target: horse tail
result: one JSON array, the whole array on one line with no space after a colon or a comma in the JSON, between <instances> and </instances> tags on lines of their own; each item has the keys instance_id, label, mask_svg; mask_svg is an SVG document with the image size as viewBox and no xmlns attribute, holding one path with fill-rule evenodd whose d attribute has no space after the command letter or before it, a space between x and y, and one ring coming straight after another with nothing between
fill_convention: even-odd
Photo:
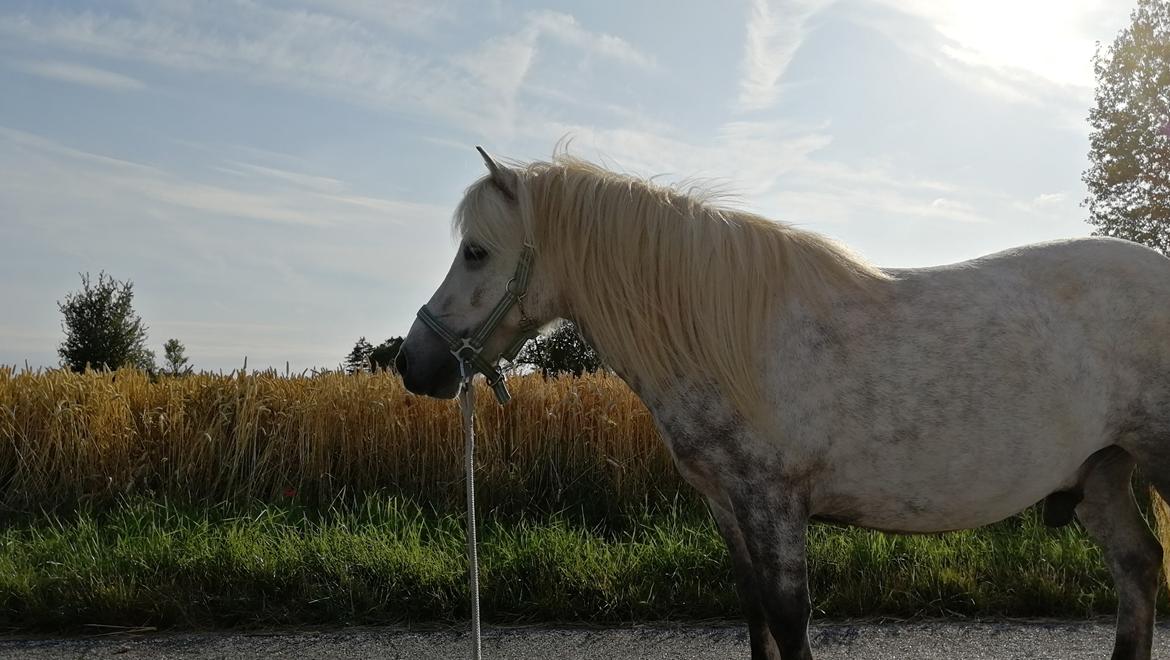
<instances>
[{"instance_id":1,"label":"horse tail","mask_svg":"<svg viewBox=\"0 0 1170 660\"><path fill-rule=\"evenodd\" d=\"M1163 576L1170 587L1170 505L1152 485L1149 487L1151 506L1154 519L1155 533L1163 549Z\"/></svg>"}]
</instances>

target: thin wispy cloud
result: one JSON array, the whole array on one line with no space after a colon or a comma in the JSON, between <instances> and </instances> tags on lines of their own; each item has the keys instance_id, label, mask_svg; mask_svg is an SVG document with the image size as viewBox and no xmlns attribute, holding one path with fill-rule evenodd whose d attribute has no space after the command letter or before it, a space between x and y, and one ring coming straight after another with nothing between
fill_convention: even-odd
<instances>
[{"instance_id":1,"label":"thin wispy cloud","mask_svg":"<svg viewBox=\"0 0 1170 660\"><path fill-rule=\"evenodd\" d=\"M1069 195L1064 192L1055 192L1051 193L1042 193L1027 200L1019 200L1014 203L1014 208L1030 213L1047 214L1061 210L1070 202Z\"/></svg>"},{"instance_id":2,"label":"thin wispy cloud","mask_svg":"<svg viewBox=\"0 0 1170 660\"><path fill-rule=\"evenodd\" d=\"M282 183L291 183L306 189L327 192L337 192L345 189L345 183L333 177L321 176L292 171L285 169L236 161L230 161L226 166L218 167L218 170L245 177L260 177L278 181Z\"/></svg>"},{"instance_id":3,"label":"thin wispy cloud","mask_svg":"<svg viewBox=\"0 0 1170 660\"><path fill-rule=\"evenodd\" d=\"M771 106L778 100L781 90L780 81L805 38L809 19L823 9L831 4L833 0L752 0L747 25L738 102L739 109L746 111L762 110Z\"/></svg>"},{"instance_id":4,"label":"thin wispy cloud","mask_svg":"<svg viewBox=\"0 0 1170 660\"><path fill-rule=\"evenodd\" d=\"M65 145L55 140L38 135L0 125L0 141L8 142L11 147L22 147L31 152L40 152L62 158L87 162L101 169L128 170L136 170L142 173L155 173L157 168L119 158L92 153ZM18 168L18 162L14 158L10 164L14 171ZM8 153L16 153L11 148Z\"/></svg>"},{"instance_id":5,"label":"thin wispy cloud","mask_svg":"<svg viewBox=\"0 0 1170 660\"><path fill-rule=\"evenodd\" d=\"M146 85L136 78L115 72L80 64L61 61L18 61L10 65L13 69L44 78L64 82L113 91L131 91L143 89Z\"/></svg>"},{"instance_id":6,"label":"thin wispy cloud","mask_svg":"<svg viewBox=\"0 0 1170 660\"><path fill-rule=\"evenodd\" d=\"M338 16L273 8L247 3L233 3L233 11L224 11L222 21L204 14L200 20L181 20L163 13L117 16L86 12L52 14L38 17L0 16L0 33L24 40L32 37L64 48L174 69L225 74L243 79L345 96L356 95L379 101L418 102L426 104L451 75L434 62L405 53L356 22Z\"/></svg>"},{"instance_id":7,"label":"thin wispy cloud","mask_svg":"<svg viewBox=\"0 0 1170 660\"><path fill-rule=\"evenodd\" d=\"M119 159L72 148L42 137L0 126L0 142L13 157L0 160L0 172L11 178L19 176L20 156L25 156L28 162L46 162L62 174L60 179L75 182L71 195L101 197L120 196L160 203L215 215L272 223L314 226L337 226L351 224L391 224L402 219L446 213L434 206L347 194L342 181L253 164L233 162L215 168L222 171L288 183L278 192L269 188L261 192L180 177L156 166Z\"/></svg>"},{"instance_id":8,"label":"thin wispy cloud","mask_svg":"<svg viewBox=\"0 0 1170 660\"><path fill-rule=\"evenodd\" d=\"M40 16L0 14L0 34L13 39L31 39L76 51L180 70L211 73L297 90L424 117L442 117L481 134L512 130L514 101L543 38L638 69L654 69L654 60L619 37L586 29L574 16L562 12L538 11L527 14L513 33L487 37L460 53L436 58L406 51L392 34L376 29L381 23L365 24L348 17L353 14L382 13L373 3L347 7L343 14L280 8L236 0L222 13L223 21L208 15L172 15L161 9L147 9L139 15L115 16L91 12L57 13ZM320 10L344 8L342 3L324 2L311 3ZM428 22L447 13L425 13Z\"/></svg>"},{"instance_id":9,"label":"thin wispy cloud","mask_svg":"<svg viewBox=\"0 0 1170 660\"><path fill-rule=\"evenodd\" d=\"M537 34L546 35L586 52L645 69L654 69L656 65L654 58L645 54L624 39L610 34L595 32L585 29L574 16L562 12L540 11L530 15L528 19L532 28Z\"/></svg>"},{"instance_id":10,"label":"thin wispy cloud","mask_svg":"<svg viewBox=\"0 0 1170 660\"><path fill-rule=\"evenodd\" d=\"M392 31L426 36L445 26L449 26L458 16L457 5L445 0L420 1L416 0L301 0L303 7L323 13L349 17L364 22L371 22Z\"/></svg>"}]
</instances>

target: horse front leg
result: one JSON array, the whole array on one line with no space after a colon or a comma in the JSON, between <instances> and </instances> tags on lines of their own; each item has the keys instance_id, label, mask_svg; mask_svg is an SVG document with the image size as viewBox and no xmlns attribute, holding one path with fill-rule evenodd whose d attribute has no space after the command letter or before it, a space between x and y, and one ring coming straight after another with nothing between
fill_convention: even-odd
<instances>
[{"instance_id":1,"label":"horse front leg","mask_svg":"<svg viewBox=\"0 0 1170 660\"><path fill-rule=\"evenodd\" d=\"M709 507L727 546L735 572L737 592L748 626L752 656L753 660L780 660L779 650L771 634L758 589L758 580L747 545L729 503L720 501L713 498L708 498Z\"/></svg>"},{"instance_id":2,"label":"horse front leg","mask_svg":"<svg viewBox=\"0 0 1170 660\"><path fill-rule=\"evenodd\" d=\"M808 585L806 554L808 516L803 501L795 497L768 497L767 492L775 489L774 483L768 488L755 489L732 498L735 518L749 552L756 581L755 588L763 608L765 618L782 660L813 660L808 632L811 607Z\"/></svg>"}]
</instances>

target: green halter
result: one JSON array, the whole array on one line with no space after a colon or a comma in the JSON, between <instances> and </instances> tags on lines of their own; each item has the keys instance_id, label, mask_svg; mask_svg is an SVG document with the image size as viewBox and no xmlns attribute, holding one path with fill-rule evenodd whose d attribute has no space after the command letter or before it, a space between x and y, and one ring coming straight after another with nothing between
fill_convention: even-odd
<instances>
[{"instance_id":1,"label":"green halter","mask_svg":"<svg viewBox=\"0 0 1170 660\"><path fill-rule=\"evenodd\" d=\"M502 358L513 361L525 342L537 335L538 325L528 318L523 308L523 299L527 292L530 273L534 256L534 246L525 243L515 273L505 287L505 292L490 314L476 329L470 337L456 335L424 306L417 313L418 318L448 344L448 348L458 361L462 378L468 379L476 373L482 373L493 390L500 405L507 403L510 398L503 375L495 365ZM485 343L514 305L520 306L521 321L518 333L512 343L491 363L482 354Z\"/></svg>"}]
</instances>

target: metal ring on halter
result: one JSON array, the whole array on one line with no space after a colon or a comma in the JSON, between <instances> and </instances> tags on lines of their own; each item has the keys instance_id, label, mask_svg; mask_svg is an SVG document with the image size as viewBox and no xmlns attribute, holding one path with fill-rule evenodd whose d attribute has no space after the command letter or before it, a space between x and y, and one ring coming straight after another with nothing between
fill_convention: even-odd
<instances>
[{"instance_id":1,"label":"metal ring on halter","mask_svg":"<svg viewBox=\"0 0 1170 660\"><path fill-rule=\"evenodd\" d=\"M469 360L464 355L464 350L470 350L472 355L476 355L480 352L480 348L476 345L473 339L468 337L461 337L457 339L462 343L457 346L450 349L450 353L455 356L460 363L462 369L462 365Z\"/></svg>"}]
</instances>

